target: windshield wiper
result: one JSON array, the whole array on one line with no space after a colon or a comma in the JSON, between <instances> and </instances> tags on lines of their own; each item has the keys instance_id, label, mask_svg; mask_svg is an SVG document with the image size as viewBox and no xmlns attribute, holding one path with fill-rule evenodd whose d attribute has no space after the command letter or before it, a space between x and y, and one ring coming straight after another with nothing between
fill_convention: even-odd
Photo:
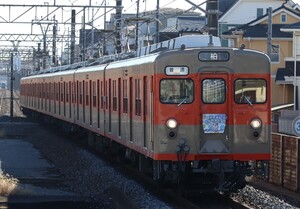
<instances>
[{"instance_id":1,"label":"windshield wiper","mask_svg":"<svg viewBox=\"0 0 300 209\"><path fill-rule=\"evenodd\" d=\"M241 98L244 98L250 106L253 106L250 100L244 95L243 94Z\"/></svg>"},{"instance_id":2,"label":"windshield wiper","mask_svg":"<svg viewBox=\"0 0 300 209\"><path fill-rule=\"evenodd\" d=\"M177 106L179 107L181 105L185 102L186 102L187 98L186 96Z\"/></svg>"}]
</instances>

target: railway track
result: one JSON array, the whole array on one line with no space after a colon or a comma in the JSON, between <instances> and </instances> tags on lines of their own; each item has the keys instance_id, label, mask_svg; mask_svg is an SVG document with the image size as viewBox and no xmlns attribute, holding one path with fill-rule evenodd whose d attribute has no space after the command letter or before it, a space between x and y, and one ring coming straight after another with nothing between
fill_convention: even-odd
<instances>
[{"instance_id":1,"label":"railway track","mask_svg":"<svg viewBox=\"0 0 300 209\"><path fill-rule=\"evenodd\" d=\"M187 209L185 208L194 209L226 209L230 208L241 209L249 209L249 207L243 204L233 200L227 196L224 196L218 193L208 194L202 194L198 193L198 194L189 195L185 197L182 196L181 193L176 190L169 188L164 188L158 185L152 181L152 179L138 172L134 169L126 167L126 169L122 168L122 173L125 172L127 176L138 181L139 183L143 185L152 193L156 196L169 204L174 208L179 209Z\"/></svg>"},{"instance_id":2,"label":"railway track","mask_svg":"<svg viewBox=\"0 0 300 209\"><path fill-rule=\"evenodd\" d=\"M193 193L193 195L182 196L182 193L178 190L163 186L156 182L154 182L150 176L140 172L132 164L121 161L119 159L114 153L112 156L110 152L106 152L105 154L101 153L96 149L92 146L85 143L83 139L78 139L77 142L80 146L84 146L88 150L107 162L115 169L127 177L136 181L149 191L152 194L174 208L179 209L187 209L185 208L194 209L226 209L230 208L241 209L249 209L249 207L230 198L230 197L222 195L218 193L209 194ZM130 205L134 205L134 203L130 203Z\"/></svg>"}]
</instances>

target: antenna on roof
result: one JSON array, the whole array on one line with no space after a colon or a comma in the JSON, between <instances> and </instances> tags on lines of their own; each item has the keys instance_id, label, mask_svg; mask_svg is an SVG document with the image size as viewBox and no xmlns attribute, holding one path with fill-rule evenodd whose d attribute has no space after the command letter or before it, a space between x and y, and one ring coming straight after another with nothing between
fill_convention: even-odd
<instances>
[{"instance_id":1,"label":"antenna on roof","mask_svg":"<svg viewBox=\"0 0 300 209\"><path fill-rule=\"evenodd\" d=\"M208 46L214 46L213 42L213 38L211 34L209 36L209 41Z\"/></svg>"},{"instance_id":2,"label":"antenna on roof","mask_svg":"<svg viewBox=\"0 0 300 209\"><path fill-rule=\"evenodd\" d=\"M185 44L181 44L181 45L180 49L183 50L186 48Z\"/></svg>"}]
</instances>

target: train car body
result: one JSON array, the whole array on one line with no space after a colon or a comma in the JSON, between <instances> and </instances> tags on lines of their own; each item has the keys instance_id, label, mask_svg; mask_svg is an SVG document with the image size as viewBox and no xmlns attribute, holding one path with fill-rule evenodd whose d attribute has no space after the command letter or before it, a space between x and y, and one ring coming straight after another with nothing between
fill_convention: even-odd
<instances>
[{"instance_id":1,"label":"train car body","mask_svg":"<svg viewBox=\"0 0 300 209\"><path fill-rule=\"evenodd\" d=\"M270 157L271 106L270 91L270 60L265 54L256 51L208 46L204 47L170 50L124 60L93 66L53 73L42 74L21 78L21 103L24 113L29 114L38 113L46 117L58 119L69 125L83 128L98 136L97 140L110 139L125 150L124 156L133 156L138 161L140 170L146 167L151 167L153 178L157 180L194 185L201 191L230 191L244 187L244 178L249 170L252 161L268 161Z\"/></svg>"}]
</instances>

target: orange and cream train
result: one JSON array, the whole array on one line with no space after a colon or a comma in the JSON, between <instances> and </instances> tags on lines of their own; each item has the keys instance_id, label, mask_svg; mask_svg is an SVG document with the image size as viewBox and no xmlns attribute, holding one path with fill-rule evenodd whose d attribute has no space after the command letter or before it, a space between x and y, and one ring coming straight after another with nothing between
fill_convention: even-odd
<instances>
[{"instance_id":1,"label":"orange and cream train","mask_svg":"<svg viewBox=\"0 0 300 209\"><path fill-rule=\"evenodd\" d=\"M200 191L217 191L230 192L245 186L245 175L249 174L253 166L253 162L264 162L270 160L271 101L270 84L270 60L266 55L257 51L209 46L194 48L184 48L183 46L179 49L167 50L142 56L69 70L34 75L22 78L21 83L21 106L25 114L48 118L73 130L89 133L88 137L90 142L96 146L105 142L110 142L110 146L115 147L123 157L135 161L141 171L150 171L154 180L158 180L183 185L190 185Z\"/></svg>"}]
</instances>

